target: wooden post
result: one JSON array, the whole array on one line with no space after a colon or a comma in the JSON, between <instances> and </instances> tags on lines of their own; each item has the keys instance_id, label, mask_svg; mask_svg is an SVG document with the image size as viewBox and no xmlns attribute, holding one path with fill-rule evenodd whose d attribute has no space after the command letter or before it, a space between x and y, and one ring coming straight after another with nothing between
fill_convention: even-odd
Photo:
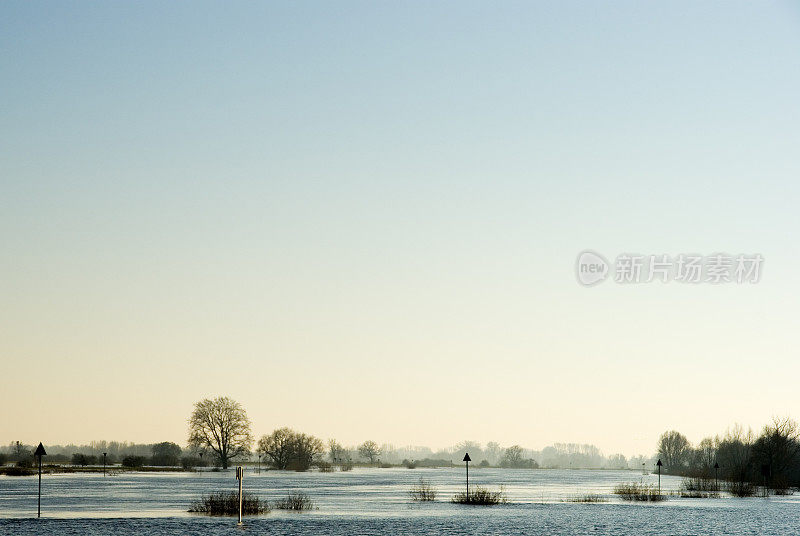
<instances>
[{"instance_id":1,"label":"wooden post","mask_svg":"<svg viewBox=\"0 0 800 536\"><path fill-rule=\"evenodd\" d=\"M237 475L239 490L239 508L238 525L242 525L242 520L243 498L243 478L244 474L243 467L239 466L237 469Z\"/></svg>"}]
</instances>

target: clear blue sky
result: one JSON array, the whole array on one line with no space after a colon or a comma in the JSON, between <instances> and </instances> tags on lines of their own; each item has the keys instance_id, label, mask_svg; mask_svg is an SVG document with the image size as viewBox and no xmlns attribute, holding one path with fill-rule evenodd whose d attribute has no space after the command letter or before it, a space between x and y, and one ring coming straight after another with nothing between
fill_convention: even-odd
<instances>
[{"instance_id":1,"label":"clear blue sky","mask_svg":"<svg viewBox=\"0 0 800 536\"><path fill-rule=\"evenodd\" d=\"M6 380L0 406L17 407L0 423L0 441L185 440L185 419L196 399L228 394L247 406L259 435L283 424L350 443L366 439L443 446L465 439L540 447L555 441L594 442L606 451L649 452L663 429L677 427L695 441L736 421L757 427L774 414L797 414L798 201L800 197L800 6L789 2L330 2L238 3L4 2L0 6L0 290L0 353ZM760 253L766 258L763 281L750 287L577 286L572 269L576 254L587 247L606 253Z\"/></svg>"}]
</instances>

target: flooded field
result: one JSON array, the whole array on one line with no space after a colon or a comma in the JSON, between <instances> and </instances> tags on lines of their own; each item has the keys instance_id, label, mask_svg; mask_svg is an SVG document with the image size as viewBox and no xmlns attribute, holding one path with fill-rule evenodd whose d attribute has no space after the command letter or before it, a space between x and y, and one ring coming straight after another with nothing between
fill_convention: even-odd
<instances>
[{"instance_id":1,"label":"flooded field","mask_svg":"<svg viewBox=\"0 0 800 536\"><path fill-rule=\"evenodd\" d=\"M657 476L621 471L474 469L469 481L495 489L503 485L509 504L487 507L454 505L449 501L454 493L463 489L464 469L363 469L331 473L247 472L244 489L270 501L281 498L291 491L308 493L316 507L310 512L294 513L274 510L265 515L245 518L245 526L237 529L235 519L210 517L186 512L194 499L207 492L237 489L233 472L171 473L121 473L106 477L94 474L45 475L43 479L42 520L36 520L36 477L0 477L0 534L226 534L235 530L261 534L328 534L332 535L459 534L619 534L623 535L702 534L796 534L800 525L800 505L795 497L694 499L671 497L663 503L626 503L613 494L614 485L624 482L657 483ZM407 492L423 476L439 491L436 502L412 503ZM662 476L662 488L667 492L679 490L681 478ZM605 502L585 503L564 502L585 494L599 494Z\"/></svg>"}]
</instances>

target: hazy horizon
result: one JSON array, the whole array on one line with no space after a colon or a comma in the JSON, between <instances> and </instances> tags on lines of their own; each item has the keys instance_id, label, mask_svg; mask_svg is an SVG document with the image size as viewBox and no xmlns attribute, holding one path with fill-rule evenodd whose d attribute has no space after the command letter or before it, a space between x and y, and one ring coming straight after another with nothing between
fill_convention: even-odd
<instances>
[{"instance_id":1,"label":"hazy horizon","mask_svg":"<svg viewBox=\"0 0 800 536\"><path fill-rule=\"evenodd\" d=\"M0 111L0 240L2 244L0 334L3 374L1 439L48 444L106 438L187 443L186 421L196 401L224 394L243 404L257 437L283 425L350 445L364 440L443 447L467 439L540 449L554 442L594 444L606 454L649 455L663 431L677 429L695 443L739 423L757 431L775 415L799 417L796 303L800 300L797 200L800 195L800 8L791 2L556 3L311 3L217 4L43 3L10 1L0 6L0 70L4 73ZM576 256L589 248L613 260L618 254L760 254L765 261L758 284L605 283L587 289L575 280Z\"/></svg>"}]
</instances>

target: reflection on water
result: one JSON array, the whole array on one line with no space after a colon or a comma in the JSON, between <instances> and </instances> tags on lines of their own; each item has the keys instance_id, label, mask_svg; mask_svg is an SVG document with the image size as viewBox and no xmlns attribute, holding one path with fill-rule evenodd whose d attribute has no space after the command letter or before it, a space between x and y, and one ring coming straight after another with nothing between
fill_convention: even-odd
<instances>
[{"instance_id":1,"label":"reflection on water","mask_svg":"<svg viewBox=\"0 0 800 536\"><path fill-rule=\"evenodd\" d=\"M676 499L657 504L625 504L612 495L613 486L621 482L638 481L655 484L658 476L619 471L516 470L476 469L470 472L471 483L496 487L503 484L511 504L489 508L460 506L449 503L449 498L464 485L463 469L358 469L344 473L247 472L245 488L265 499L274 500L293 490L310 494L318 509L302 514L274 511L268 515L246 520L250 530L275 534L580 534L787 534L800 525L794 497L762 499ZM236 524L227 518L210 518L186 513L191 501L203 493L237 488L233 471L215 473L124 473L106 477L90 474L45 475L43 481L42 520L34 520L36 508L36 477L0 477L0 533L19 534L186 534L223 534ZM409 488L422 476L438 488L439 496L434 503L411 503L407 497ZM591 492L606 496L610 502L597 504L561 503L564 499ZM662 489L675 490L680 486L680 478L662 476Z\"/></svg>"}]
</instances>

